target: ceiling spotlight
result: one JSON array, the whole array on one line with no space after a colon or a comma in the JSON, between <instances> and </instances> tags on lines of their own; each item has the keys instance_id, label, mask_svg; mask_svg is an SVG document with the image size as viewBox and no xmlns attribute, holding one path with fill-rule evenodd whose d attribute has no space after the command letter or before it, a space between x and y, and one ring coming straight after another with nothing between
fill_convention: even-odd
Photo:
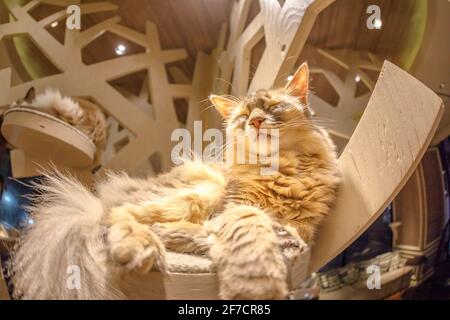
<instances>
[{"instance_id":1,"label":"ceiling spotlight","mask_svg":"<svg viewBox=\"0 0 450 320\"><path fill-rule=\"evenodd\" d=\"M360 75L357 74L355 77L355 82L359 82L361 80Z\"/></svg>"},{"instance_id":2,"label":"ceiling spotlight","mask_svg":"<svg viewBox=\"0 0 450 320\"><path fill-rule=\"evenodd\" d=\"M126 51L126 46L122 44L119 44L115 49L116 54L119 55L123 55Z\"/></svg>"},{"instance_id":3,"label":"ceiling spotlight","mask_svg":"<svg viewBox=\"0 0 450 320\"><path fill-rule=\"evenodd\" d=\"M57 27L58 25L58 21L54 21L53 24L52 22L50 26L53 28Z\"/></svg>"},{"instance_id":4,"label":"ceiling spotlight","mask_svg":"<svg viewBox=\"0 0 450 320\"><path fill-rule=\"evenodd\" d=\"M289 75L287 78L287 81L291 81L293 79L293 75Z\"/></svg>"},{"instance_id":5,"label":"ceiling spotlight","mask_svg":"<svg viewBox=\"0 0 450 320\"><path fill-rule=\"evenodd\" d=\"M375 29L381 29L382 25L382 20L378 18L374 20L374 25L373 25Z\"/></svg>"}]
</instances>

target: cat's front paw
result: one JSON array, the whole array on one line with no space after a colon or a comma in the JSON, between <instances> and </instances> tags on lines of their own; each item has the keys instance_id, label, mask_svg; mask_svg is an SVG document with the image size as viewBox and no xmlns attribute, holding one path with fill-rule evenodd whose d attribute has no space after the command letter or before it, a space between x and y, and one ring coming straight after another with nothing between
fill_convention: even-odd
<instances>
[{"instance_id":1,"label":"cat's front paw","mask_svg":"<svg viewBox=\"0 0 450 320\"><path fill-rule=\"evenodd\" d=\"M279 240L273 226L272 220L265 212L258 208L243 205L227 208L225 212L209 223L209 229L214 235L216 239L210 251L211 256L216 266L219 280L219 296L223 299L235 299L239 300L256 299L286 299L288 295L288 267L279 245Z\"/></svg>"},{"instance_id":2,"label":"cat's front paw","mask_svg":"<svg viewBox=\"0 0 450 320\"><path fill-rule=\"evenodd\" d=\"M204 255L208 254L213 241L206 230L201 225L195 224L185 221L178 221L180 222L168 223L156 223L151 226L151 230L156 233L163 243L166 249L171 250L176 252L196 254L197 255Z\"/></svg>"},{"instance_id":3,"label":"cat's front paw","mask_svg":"<svg viewBox=\"0 0 450 320\"><path fill-rule=\"evenodd\" d=\"M283 300L288 298L288 287L286 281L283 279L279 279L272 276L273 272L268 270L267 274L263 276L237 276L224 279L220 287L220 298L226 300Z\"/></svg>"},{"instance_id":4,"label":"cat's front paw","mask_svg":"<svg viewBox=\"0 0 450 320\"><path fill-rule=\"evenodd\" d=\"M295 228L289 225L282 225L274 221L273 227L278 239L278 245L282 252L288 264L292 266L301 254L307 247L307 245L299 235Z\"/></svg>"},{"instance_id":5,"label":"cat's front paw","mask_svg":"<svg viewBox=\"0 0 450 320\"><path fill-rule=\"evenodd\" d=\"M306 244L298 234L296 230L292 227L287 225L282 225L276 222L273 223L273 228L278 238L278 243L280 248L284 251L288 250L292 251L296 251L301 250L302 247L306 246Z\"/></svg>"},{"instance_id":6,"label":"cat's front paw","mask_svg":"<svg viewBox=\"0 0 450 320\"><path fill-rule=\"evenodd\" d=\"M134 271L140 273L146 273L155 265L160 271L165 272L167 268L165 257L165 249L161 242L153 232L145 225L127 221L115 224L110 227L107 237L108 241L110 257L115 264L125 268L130 271Z\"/></svg>"}]
</instances>

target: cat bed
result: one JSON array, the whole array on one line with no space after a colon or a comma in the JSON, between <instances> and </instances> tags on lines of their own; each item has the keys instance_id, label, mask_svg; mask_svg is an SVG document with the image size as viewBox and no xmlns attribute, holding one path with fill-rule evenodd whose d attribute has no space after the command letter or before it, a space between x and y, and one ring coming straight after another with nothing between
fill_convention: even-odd
<instances>
[{"instance_id":1,"label":"cat bed","mask_svg":"<svg viewBox=\"0 0 450 320\"><path fill-rule=\"evenodd\" d=\"M133 273L126 274L122 280L123 289L129 299L198 299L202 300L211 299L218 299L218 283L214 265L208 257L183 254L172 252L167 252L168 274L164 276L159 272L155 271L150 272L144 275ZM309 246L301 242L298 249L287 248L283 249L283 253L290 268L290 275L289 284L292 289L297 288L307 276L310 253Z\"/></svg>"},{"instance_id":2,"label":"cat bed","mask_svg":"<svg viewBox=\"0 0 450 320\"><path fill-rule=\"evenodd\" d=\"M123 291L129 299L168 299L172 300L185 299L205 300L210 299L218 299L218 281L214 264L209 257L198 255L178 253L171 251L167 251L166 258L168 269L168 273L164 275L158 271L151 271L144 275L131 272L125 273L121 279L120 283ZM310 254L310 248L304 242L300 242L297 247L288 247L283 249L283 253L290 270L290 277L288 285L293 289L297 288L304 280L308 274L308 269ZM16 241L11 241L9 245L5 246L6 250L10 250ZM0 294L1 292L1 280L0 282Z\"/></svg>"},{"instance_id":3,"label":"cat bed","mask_svg":"<svg viewBox=\"0 0 450 320\"><path fill-rule=\"evenodd\" d=\"M12 145L30 155L72 167L86 167L93 164L96 151L96 146L85 134L67 123L49 114L27 107L13 107L5 112L1 132L7 141Z\"/></svg>"}]
</instances>

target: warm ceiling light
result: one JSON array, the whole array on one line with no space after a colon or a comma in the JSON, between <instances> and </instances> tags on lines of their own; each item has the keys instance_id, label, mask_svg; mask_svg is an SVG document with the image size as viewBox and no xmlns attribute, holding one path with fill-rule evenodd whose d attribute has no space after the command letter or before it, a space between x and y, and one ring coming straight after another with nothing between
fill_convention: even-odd
<instances>
[{"instance_id":1,"label":"warm ceiling light","mask_svg":"<svg viewBox=\"0 0 450 320\"><path fill-rule=\"evenodd\" d=\"M52 22L50 26L53 28L57 27L58 25L58 21L54 21L53 24Z\"/></svg>"},{"instance_id":2,"label":"warm ceiling light","mask_svg":"<svg viewBox=\"0 0 450 320\"><path fill-rule=\"evenodd\" d=\"M382 25L382 20L380 19L375 19L374 24L374 28L377 29L381 29Z\"/></svg>"},{"instance_id":3,"label":"warm ceiling light","mask_svg":"<svg viewBox=\"0 0 450 320\"><path fill-rule=\"evenodd\" d=\"M115 51L117 55L123 55L126 51L126 46L122 44L120 44L116 47Z\"/></svg>"},{"instance_id":4,"label":"warm ceiling light","mask_svg":"<svg viewBox=\"0 0 450 320\"><path fill-rule=\"evenodd\" d=\"M355 77L355 82L359 82L361 80L360 75L357 74Z\"/></svg>"},{"instance_id":5,"label":"warm ceiling light","mask_svg":"<svg viewBox=\"0 0 450 320\"><path fill-rule=\"evenodd\" d=\"M289 75L287 78L287 81L291 81L293 79L293 75Z\"/></svg>"}]
</instances>

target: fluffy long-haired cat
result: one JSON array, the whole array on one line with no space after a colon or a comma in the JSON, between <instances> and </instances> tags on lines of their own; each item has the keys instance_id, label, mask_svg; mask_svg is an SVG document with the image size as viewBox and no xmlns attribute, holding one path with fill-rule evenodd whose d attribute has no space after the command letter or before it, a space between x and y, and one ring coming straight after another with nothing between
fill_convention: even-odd
<instances>
[{"instance_id":1,"label":"fluffy long-haired cat","mask_svg":"<svg viewBox=\"0 0 450 320\"><path fill-rule=\"evenodd\" d=\"M81 99L77 100L71 97L63 96L59 90L48 88L41 94L36 96L34 86L28 90L24 99L17 101L11 105L11 108L20 107L26 107L41 111L54 116L66 122L82 132L92 140L100 151L106 145L107 131L105 117L98 106Z\"/></svg>"},{"instance_id":2,"label":"fluffy long-haired cat","mask_svg":"<svg viewBox=\"0 0 450 320\"><path fill-rule=\"evenodd\" d=\"M303 64L285 88L259 91L242 99L212 96L211 100L223 117L230 136L252 142L251 137L263 135L269 140L273 137L265 129L279 130L278 168L270 174L261 174L261 163L254 164L231 162L226 165L206 164L199 161L187 162L162 175L145 179L132 178L124 173L112 173L91 192L75 180L58 174L47 177L47 182L39 186L40 193L31 209L35 223L26 233L12 260L16 294L25 298L38 299L104 299L127 298L114 276L119 272L132 272L145 273L152 269L167 271L166 250L209 255L215 264L219 279L220 297L226 299L282 299L288 295L288 268L280 247L280 233L311 242L317 226L333 205L340 179L334 147L327 134L311 120L307 98L308 84L308 66ZM73 265L80 267L81 283L79 290L69 290L66 286L68 268Z\"/></svg>"}]
</instances>

